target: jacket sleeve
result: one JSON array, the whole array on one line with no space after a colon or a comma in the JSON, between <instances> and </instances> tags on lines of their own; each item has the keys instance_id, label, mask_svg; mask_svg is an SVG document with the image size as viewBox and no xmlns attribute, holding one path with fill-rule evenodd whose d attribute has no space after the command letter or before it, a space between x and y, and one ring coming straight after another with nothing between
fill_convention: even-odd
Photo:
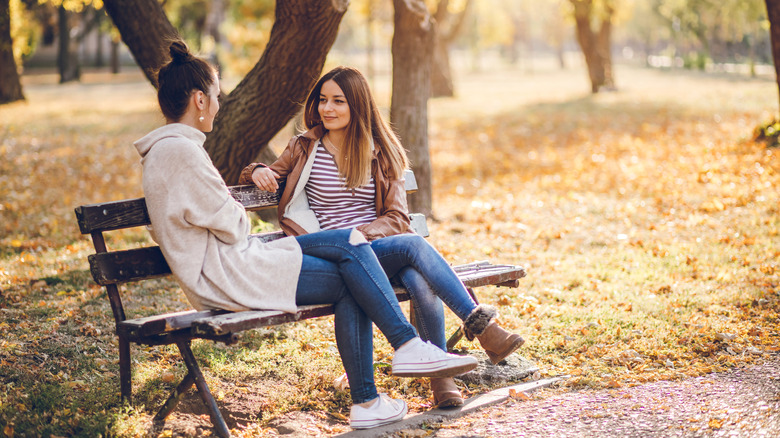
<instances>
[{"instance_id":1,"label":"jacket sleeve","mask_svg":"<svg viewBox=\"0 0 780 438\"><path fill-rule=\"evenodd\" d=\"M284 179L290 172L294 163L293 157L295 156L297 148L301 147L297 141L298 137L297 136L292 138L285 149L275 162L269 166L262 163L252 163L244 168L241 173L239 179L238 184L253 184L252 178L252 174L257 167L269 167Z\"/></svg>"},{"instance_id":2,"label":"jacket sleeve","mask_svg":"<svg viewBox=\"0 0 780 438\"><path fill-rule=\"evenodd\" d=\"M391 180L386 180L376 186L378 197L377 203L381 205L377 212L377 219L367 224L356 227L370 241L389 236L398 234L402 234L410 232L410 220L408 214L407 198L405 187L405 180L402 178Z\"/></svg>"}]
</instances>

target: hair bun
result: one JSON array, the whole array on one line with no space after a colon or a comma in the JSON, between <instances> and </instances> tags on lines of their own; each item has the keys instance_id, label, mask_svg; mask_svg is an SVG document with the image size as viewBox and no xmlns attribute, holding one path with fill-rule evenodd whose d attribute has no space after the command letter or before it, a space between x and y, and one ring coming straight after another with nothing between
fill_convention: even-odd
<instances>
[{"instance_id":1,"label":"hair bun","mask_svg":"<svg viewBox=\"0 0 780 438\"><path fill-rule=\"evenodd\" d=\"M172 62L181 64L190 61L193 57L189 50L188 46L182 40L178 40L172 42L170 46L170 55L172 59Z\"/></svg>"}]
</instances>

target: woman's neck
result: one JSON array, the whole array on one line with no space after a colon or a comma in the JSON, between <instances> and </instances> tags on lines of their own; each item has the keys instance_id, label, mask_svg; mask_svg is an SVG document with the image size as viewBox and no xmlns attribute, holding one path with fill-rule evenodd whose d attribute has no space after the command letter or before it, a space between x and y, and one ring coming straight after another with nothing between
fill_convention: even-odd
<instances>
[{"instance_id":1,"label":"woman's neck","mask_svg":"<svg viewBox=\"0 0 780 438\"><path fill-rule=\"evenodd\" d=\"M338 150L342 150L345 140L346 134L342 129L337 131L329 131L326 135L327 139L331 144L334 147Z\"/></svg>"}]
</instances>

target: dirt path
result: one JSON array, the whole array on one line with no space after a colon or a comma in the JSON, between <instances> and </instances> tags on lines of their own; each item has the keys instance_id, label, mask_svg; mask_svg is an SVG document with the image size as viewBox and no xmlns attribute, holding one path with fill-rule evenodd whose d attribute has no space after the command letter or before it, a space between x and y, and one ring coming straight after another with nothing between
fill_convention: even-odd
<instances>
[{"instance_id":1,"label":"dirt path","mask_svg":"<svg viewBox=\"0 0 780 438\"><path fill-rule=\"evenodd\" d=\"M570 393L540 393L533 395L531 400L512 398L502 403L443 424L432 436L437 438L516 437L598 437L633 438L664 437L780 437L780 356L774 356L763 363L681 381L664 381L639 386L597 391L582 391Z\"/></svg>"}]
</instances>

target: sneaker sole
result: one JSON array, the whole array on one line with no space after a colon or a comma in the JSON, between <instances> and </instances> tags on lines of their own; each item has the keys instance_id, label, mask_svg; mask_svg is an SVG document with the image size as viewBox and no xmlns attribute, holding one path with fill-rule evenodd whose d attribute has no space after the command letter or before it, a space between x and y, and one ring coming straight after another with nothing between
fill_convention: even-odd
<instances>
[{"instance_id":1,"label":"sneaker sole","mask_svg":"<svg viewBox=\"0 0 780 438\"><path fill-rule=\"evenodd\" d=\"M406 415L408 411L406 407L403 411L396 415L388 418L382 419L364 420L354 421L350 420L350 426L354 429L362 430L363 429L369 429L397 422L403 419Z\"/></svg>"},{"instance_id":2,"label":"sneaker sole","mask_svg":"<svg viewBox=\"0 0 780 438\"><path fill-rule=\"evenodd\" d=\"M432 377L436 378L445 377L451 377L467 373L477 367L477 361L453 367L443 367L440 365L432 365L428 368L422 368L419 364L408 366L401 365L392 367L392 374L399 377Z\"/></svg>"}]
</instances>

